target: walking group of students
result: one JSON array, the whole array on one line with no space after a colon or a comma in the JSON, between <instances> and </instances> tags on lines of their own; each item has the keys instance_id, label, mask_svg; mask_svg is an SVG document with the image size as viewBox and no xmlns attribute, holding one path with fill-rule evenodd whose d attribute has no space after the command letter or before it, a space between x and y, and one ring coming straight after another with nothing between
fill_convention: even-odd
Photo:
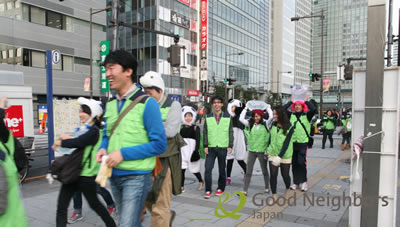
<instances>
[{"instance_id":1,"label":"walking group of students","mask_svg":"<svg viewBox=\"0 0 400 227\"><path fill-rule=\"evenodd\" d=\"M204 198L209 199L212 195L212 171L216 157L218 159L219 175L215 196L221 195L225 190L226 184L231 182L230 176L232 169L233 160L236 159L245 174L244 180L243 193L247 195L252 176L255 161L258 159L263 173L266 193L272 192L273 196L277 196L277 179L279 168L286 187L294 190L298 188L303 191L307 191L307 165L306 158L311 127L310 122L315 113L315 109L310 102L301 100L289 102L284 106L275 106L272 111L270 106L264 103L266 107L252 108L244 105L238 100L231 100L228 105L226 113L222 111L223 100L220 96L212 98L213 112L206 117L203 133L204 143L204 150L206 154L205 167L205 173L206 185ZM250 108L252 117L247 121L246 114ZM290 171L292 165L293 183L291 186ZM244 160L247 155L247 165ZM226 159L228 164L225 171Z\"/></svg>"},{"instance_id":2,"label":"walking group of students","mask_svg":"<svg viewBox=\"0 0 400 227\"><path fill-rule=\"evenodd\" d=\"M216 96L212 98L212 112L206 116L203 130L195 124L196 110L191 106L181 106L179 102L170 100L166 97L164 81L159 73L148 72L140 78L140 85L135 83L137 63L131 54L122 50L112 51L105 59L106 76L110 84L110 88L116 92L115 97L108 102L103 110L99 102L79 97L80 111L79 116L83 126L76 130L76 136L63 134L56 140L53 148L56 152L58 147L73 148L82 152L81 170L79 179L71 183L62 184L57 203L57 226L67 226L67 210L71 199L74 198L74 212L69 222L81 219L81 193L85 197L89 205L101 218L106 226L140 226L145 208L150 211L152 226L171 226L175 213L171 208L172 195L181 194L184 190L185 173L187 169L196 176L199 182L197 190L205 192L204 198L210 198L214 188L216 197L224 193L226 185L230 183L233 160L237 161L245 173L243 193L247 195L255 162L258 158L263 173L266 193L277 194L277 178L279 168L286 188L307 190L307 163L306 159L311 126L310 122L316 110L310 102L301 100L291 101L283 106L255 108L243 104L238 100L229 101L227 112L222 111L224 104L223 98ZM14 151L10 141L14 139L0 118L1 135L0 152L0 164L4 167L8 182L8 197L0 196L0 226L27 226L23 206L20 200L16 170L11 155L6 150ZM106 167L113 169L109 180L114 201L105 189L96 184L95 179L99 172L100 164L104 158ZM212 185L212 172L216 158L219 170L218 184L215 189ZM201 175L201 151L202 146L205 156L204 181ZM97 193L102 194L107 204L107 208L98 200ZM0 117L4 117L4 104L0 103ZM289 172L292 165L293 184L292 185ZM248 121L245 114L251 110L251 117ZM8 201L4 207L4 200Z\"/></svg>"}]
</instances>

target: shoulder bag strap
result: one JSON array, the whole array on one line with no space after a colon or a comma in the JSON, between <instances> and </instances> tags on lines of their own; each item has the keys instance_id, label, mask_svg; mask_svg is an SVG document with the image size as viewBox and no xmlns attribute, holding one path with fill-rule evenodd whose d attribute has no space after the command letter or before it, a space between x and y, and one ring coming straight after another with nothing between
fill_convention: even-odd
<instances>
[{"instance_id":1,"label":"shoulder bag strap","mask_svg":"<svg viewBox=\"0 0 400 227\"><path fill-rule=\"evenodd\" d=\"M298 121L302 126L308 138L309 136L310 138L310 136L304 125L300 120L300 118Z\"/></svg>"},{"instance_id":2,"label":"shoulder bag strap","mask_svg":"<svg viewBox=\"0 0 400 227\"><path fill-rule=\"evenodd\" d=\"M111 133L109 137L111 137L113 134L116 128L119 124L120 122L129 111L135 107L135 105L145 97L146 97L146 95L142 95L138 97L122 112L121 116L120 114L117 120L114 124L111 130Z\"/></svg>"},{"instance_id":3,"label":"shoulder bag strap","mask_svg":"<svg viewBox=\"0 0 400 227\"><path fill-rule=\"evenodd\" d=\"M296 127L297 121L291 128L286 137L283 144L282 149L279 155L280 158L282 158L286 152L287 148L288 149L290 141L294 132L294 128Z\"/></svg>"}]
</instances>

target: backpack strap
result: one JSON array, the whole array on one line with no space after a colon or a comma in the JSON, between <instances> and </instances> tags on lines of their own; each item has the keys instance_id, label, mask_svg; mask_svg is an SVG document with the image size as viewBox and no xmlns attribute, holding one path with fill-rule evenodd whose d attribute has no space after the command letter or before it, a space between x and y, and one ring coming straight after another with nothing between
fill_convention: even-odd
<instances>
[{"instance_id":1,"label":"backpack strap","mask_svg":"<svg viewBox=\"0 0 400 227\"><path fill-rule=\"evenodd\" d=\"M136 105L138 103L144 98L148 95L142 95L133 100L133 102L123 111L121 115L120 114L117 120L114 124L111 130L110 137L112 136L116 128L119 124L121 120L126 116L129 111L133 109Z\"/></svg>"}]
</instances>

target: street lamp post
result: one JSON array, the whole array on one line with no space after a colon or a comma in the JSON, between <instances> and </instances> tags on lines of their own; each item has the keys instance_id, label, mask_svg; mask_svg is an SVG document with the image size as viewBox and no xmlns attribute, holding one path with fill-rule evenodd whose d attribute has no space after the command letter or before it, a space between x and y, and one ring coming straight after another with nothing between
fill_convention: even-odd
<instances>
[{"instance_id":1,"label":"street lamp post","mask_svg":"<svg viewBox=\"0 0 400 227\"><path fill-rule=\"evenodd\" d=\"M227 104L228 99L227 84L226 79L228 79L229 75L228 69L228 65L227 60L228 56L237 55L244 55L244 53L242 52L233 53L227 54L229 53L225 52L225 82L224 80L225 84L225 104Z\"/></svg>"},{"instance_id":2,"label":"street lamp post","mask_svg":"<svg viewBox=\"0 0 400 227\"><path fill-rule=\"evenodd\" d=\"M90 98L94 97L93 96L93 65L92 46L92 35L93 37L92 30L92 20L93 15L104 11L108 11L112 9L112 8L113 7L109 6L103 9L96 9L90 8L90 42L89 46L90 56ZM95 10L97 11L92 11Z\"/></svg>"},{"instance_id":3,"label":"street lamp post","mask_svg":"<svg viewBox=\"0 0 400 227\"><path fill-rule=\"evenodd\" d=\"M323 102L323 60L323 54L324 48L323 50L324 44L323 46L324 38L324 20L325 18L324 13L324 9L322 9L320 14L318 15L311 15L300 17L293 17L292 16L291 21L299 21L300 19L313 18L317 17L321 19L321 57L320 61L321 67L320 65L321 70L320 89L320 109L319 113L321 119L322 118Z\"/></svg>"}]
</instances>

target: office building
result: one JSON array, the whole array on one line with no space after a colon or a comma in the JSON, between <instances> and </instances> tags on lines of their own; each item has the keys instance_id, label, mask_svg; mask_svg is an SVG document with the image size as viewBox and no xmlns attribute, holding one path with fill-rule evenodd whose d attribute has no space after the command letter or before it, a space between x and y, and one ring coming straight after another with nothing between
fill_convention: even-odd
<instances>
[{"instance_id":1,"label":"office building","mask_svg":"<svg viewBox=\"0 0 400 227\"><path fill-rule=\"evenodd\" d=\"M89 7L100 9L105 8L107 2L95 0L70 0L62 2L55 0L0 0L0 56L1 84L9 84L22 85L32 87L34 113L36 113L38 104L46 105L46 83L45 50L59 50L61 54L60 64L53 65L53 89L55 97L68 97L89 96L89 91L84 91L84 81L89 75L89 35ZM99 59L99 43L106 38L105 26L106 22L106 16L104 12L93 16L93 55L94 59ZM100 74L98 65L93 61L93 84L94 96L99 96L100 85L99 80ZM7 71L23 72L24 78L11 78L7 75ZM37 113L33 117L37 120Z\"/></svg>"}]
</instances>

